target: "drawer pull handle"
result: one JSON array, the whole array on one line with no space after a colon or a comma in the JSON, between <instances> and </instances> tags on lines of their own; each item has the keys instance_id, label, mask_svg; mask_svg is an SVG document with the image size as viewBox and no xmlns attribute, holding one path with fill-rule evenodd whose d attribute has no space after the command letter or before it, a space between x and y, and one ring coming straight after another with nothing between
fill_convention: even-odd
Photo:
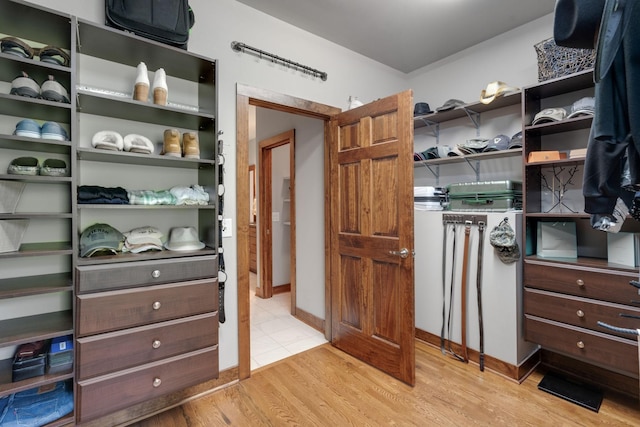
<instances>
[{"instance_id":1,"label":"drawer pull handle","mask_svg":"<svg viewBox=\"0 0 640 427\"><path fill-rule=\"evenodd\" d=\"M584 281L581 279L577 279L576 282L579 287L584 287Z\"/></svg>"},{"instance_id":2,"label":"drawer pull handle","mask_svg":"<svg viewBox=\"0 0 640 427\"><path fill-rule=\"evenodd\" d=\"M586 315L585 314L582 310L578 310L576 313L578 317L582 318Z\"/></svg>"},{"instance_id":3,"label":"drawer pull handle","mask_svg":"<svg viewBox=\"0 0 640 427\"><path fill-rule=\"evenodd\" d=\"M161 274L160 271L161 270L154 270L151 274L153 278L159 278Z\"/></svg>"},{"instance_id":4,"label":"drawer pull handle","mask_svg":"<svg viewBox=\"0 0 640 427\"><path fill-rule=\"evenodd\" d=\"M159 348L161 345L161 341L159 340L154 340L152 344L152 347L155 349Z\"/></svg>"},{"instance_id":5,"label":"drawer pull handle","mask_svg":"<svg viewBox=\"0 0 640 427\"><path fill-rule=\"evenodd\" d=\"M153 303L152 308L155 310L159 310L161 307L161 303L158 301L157 301Z\"/></svg>"},{"instance_id":6,"label":"drawer pull handle","mask_svg":"<svg viewBox=\"0 0 640 427\"><path fill-rule=\"evenodd\" d=\"M581 349L584 349L585 347L585 345L583 341L578 341L577 343L577 347Z\"/></svg>"},{"instance_id":7,"label":"drawer pull handle","mask_svg":"<svg viewBox=\"0 0 640 427\"><path fill-rule=\"evenodd\" d=\"M153 387L156 388L160 386L162 382L161 379L156 377L153 381Z\"/></svg>"}]
</instances>

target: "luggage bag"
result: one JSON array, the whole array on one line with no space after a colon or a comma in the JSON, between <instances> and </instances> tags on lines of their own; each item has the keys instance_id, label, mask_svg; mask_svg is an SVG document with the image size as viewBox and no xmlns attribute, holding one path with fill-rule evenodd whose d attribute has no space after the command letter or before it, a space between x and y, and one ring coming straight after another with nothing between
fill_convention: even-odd
<instances>
[{"instance_id":1,"label":"luggage bag","mask_svg":"<svg viewBox=\"0 0 640 427\"><path fill-rule=\"evenodd\" d=\"M195 22L194 14L190 7L187 0L137 0L133 1L123 0L105 0L105 15L106 25L112 27L131 32L139 36L177 47L186 50L189 37L189 31Z\"/></svg>"},{"instance_id":2,"label":"luggage bag","mask_svg":"<svg viewBox=\"0 0 640 427\"><path fill-rule=\"evenodd\" d=\"M522 183L518 181L506 180L501 181L491 181L450 184L447 188L449 203L448 210L455 211L503 212L505 211L522 209Z\"/></svg>"}]
</instances>

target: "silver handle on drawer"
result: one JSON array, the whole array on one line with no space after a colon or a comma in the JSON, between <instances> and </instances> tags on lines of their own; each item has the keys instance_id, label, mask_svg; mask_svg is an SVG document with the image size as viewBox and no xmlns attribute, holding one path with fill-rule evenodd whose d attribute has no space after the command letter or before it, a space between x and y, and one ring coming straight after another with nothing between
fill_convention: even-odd
<instances>
[{"instance_id":1,"label":"silver handle on drawer","mask_svg":"<svg viewBox=\"0 0 640 427\"><path fill-rule=\"evenodd\" d=\"M156 388L160 386L162 382L161 379L156 377L157 378L154 378L152 385Z\"/></svg>"},{"instance_id":2,"label":"silver handle on drawer","mask_svg":"<svg viewBox=\"0 0 640 427\"><path fill-rule=\"evenodd\" d=\"M576 282L579 287L584 287L584 281L581 279L577 279Z\"/></svg>"},{"instance_id":3,"label":"silver handle on drawer","mask_svg":"<svg viewBox=\"0 0 640 427\"><path fill-rule=\"evenodd\" d=\"M161 270L154 270L151 274L153 278L159 278L161 274L160 271Z\"/></svg>"},{"instance_id":4,"label":"silver handle on drawer","mask_svg":"<svg viewBox=\"0 0 640 427\"><path fill-rule=\"evenodd\" d=\"M576 313L577 316L581 318L583 318L585 314L582 310L578 310Z\"/></svg>"},{"instance_id":5,"label":"silver handle on drawer","mask_svg":"<svg viewBox=\"0 0 640 427\"><path fill-rule=\"evenodd\" d=\"M155 349L159 348L161 345L161 341L159 340L154 340L152 343L152 347Z\"/></svg>"},{"instance_id":6,"label":"silver handle on drawer","mask_svg":"<svg viewBox=\"0 0 640 427\"><path fill-rule=\"evenodd\" d=\"M585 345L583 341L578 341L576 345L577 345L578 348L583 349L585 348Z\"/></svg>"},{"instance_id":7,"label":"silver handle on drawer","mask_svg":"<svg viewBox=\"0 0 640 427\"><path fill-rule=\"evenodd\" d=\"M152 304L152 308L155 310L159 310L161 307L161 303L158 301L157 301Z\"/></svg>"}]
</instances>

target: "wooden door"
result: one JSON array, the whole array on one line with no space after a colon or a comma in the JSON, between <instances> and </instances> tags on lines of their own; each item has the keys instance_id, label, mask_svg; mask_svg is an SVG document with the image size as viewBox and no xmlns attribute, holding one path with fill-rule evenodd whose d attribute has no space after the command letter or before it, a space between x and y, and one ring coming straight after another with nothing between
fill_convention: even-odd
<instances>
[{"instance_id":1,"label":"wooden door","mask_svg":"<svg viewBox=\"0 0 640 427\"><path fill-rule=\"evenodd\" d=\"M413 149L412 91L406 91L342 113L330 120L330 194L331 208L330 255L332 344L338 348L411 385L415 383L415 349L413 227Z\"/></svg>"}]
</instances>

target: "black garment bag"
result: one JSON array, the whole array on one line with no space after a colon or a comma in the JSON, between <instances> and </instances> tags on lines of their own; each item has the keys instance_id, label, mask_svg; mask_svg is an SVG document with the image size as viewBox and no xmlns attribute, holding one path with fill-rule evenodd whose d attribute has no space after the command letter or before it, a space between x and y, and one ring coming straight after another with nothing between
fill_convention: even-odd
<instances>
[{"instance_id":1,"label":"black garment bag","mask_svg":"<svg viewBox=\"0 0 640 427\"><path fill-rule=\"evenodd\" d=\"M112 27L131 32L137 35L186 50L189 37L189 31L195 23L195 18L187 0L105 0L105 15L106 25Z\"/></svg>"}]
</instances>

